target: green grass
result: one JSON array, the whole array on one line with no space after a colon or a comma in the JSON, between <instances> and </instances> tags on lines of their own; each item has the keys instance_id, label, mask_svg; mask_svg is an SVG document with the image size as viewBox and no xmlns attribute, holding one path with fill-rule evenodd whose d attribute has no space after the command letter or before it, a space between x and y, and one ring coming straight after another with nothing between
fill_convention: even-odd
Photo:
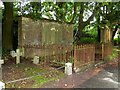
<instances>
[{"instance_id":1,"label":"green grass","mask_svg":"<svg viewBox=\"0 0 120 90\"><path fill-rule=\"evenodd\" d=\"M35 76L37 77L32 78L35 82L32 86L32 88L36 88L40 87L45 84L51 81L54 81L58 79L57 77L51 77L39 76Z\"/></svg>"},{"instance_id":2,"label":"green grass","mask_svg":"<svg viewBox=\"0 0 120 90\"><path fill-rule=\"evenodd\" d=\"M34 76L34 77L27 80L17 82L8 84L6 85L8 89L9 88L38 88L47 83L51 81L54 81L60 78L64 77L64 73L55 69L50 70L50 69L45 68L36 66L32 65L34 66L30 66L29 64L27 65L23 63L21 63L17 65L14 65L14 68L17 68L17 70L22 70L26 77L33 76ZM24 85L23 82L26 82ZM42 75L37 75L40 74Z\"/></svg>"},{"instance_id":3,"label":"green grass","mask_svg":"<svg viewBox=\"0 0 120 90\"><path fill-rule=\"evenodd\" d=\"M112 50L112 54L108 56L105 60L106 61L112 61L113 59L118 57L118 49L113 48L115 49Z\"/></svg>"},{"instance_id":4,"label":"green grass","mask_svg":"<svg viewBox=\"0 0 120 90\"><path fill-rule=\"evenodd\" d=\"M54 71L54 72L46 74L42 76L37 76L32 78L32 80L36 81L35 82L32 86L32 88L36 88L40 87L45 84L51 81L54 81L60 78L64 77L64 73L58 71ZM53 75L54 74L56 75Z\"/></svg>"},{"instance_id":5,"label":"green grass","mask_svg":"<svg viewBox=\"0 0 120 90\"><path fill-rule=\"evenodd\" d=\"M34 67L33 68L27 67L29 68L25 68L25 72L27 76L35 75L36 74L40 73L44 73L48 72L48 70L40 68Z\"/></svg>"},{"instance_id":6,"label":"green grass","mask_svg":"<svg viewBox=\"0 0 120 90\"><path fill-rule=\"evenodd\" d=\"M7 88L39 88L43 85L50 82L50 81L54 81L59 79L60 78L64 76L64 74L63 73L59 73L59 76L58 77L54 77L50 76L52 77L46 75L40 76L36 76L28 80L26 80L18 82L7 84L6 85ZM24 85L23 82L26 82ZM33 83L32 84L32 82L33 82Z\"/></svg>"},{"instance_id":7,"label":"green grass","mask_svg":"<svg viewBox=\"0 0 120 90\"><path fill-rule=\"evenodd\" d=\"M49 82L49 78L47 78L43 76L37 76L33 78L32 78L35 82L32 86L32 88L36 88L41 86L46 83Z\"/></svg>"},{"instance_id":8,"label":"green grass","mask_svg":"<svg viewBox=\"0 0 120 90\"><path fill-rule=\"evenodd\" d=\"M27 76L31 76L35 75L39 73L43 73L48 72L48 70L44 68L35 66L26 65L22 63L19 64L15 66L17 67L17 68L24 71L25 75Z\"/></svg>"}]
</instances>

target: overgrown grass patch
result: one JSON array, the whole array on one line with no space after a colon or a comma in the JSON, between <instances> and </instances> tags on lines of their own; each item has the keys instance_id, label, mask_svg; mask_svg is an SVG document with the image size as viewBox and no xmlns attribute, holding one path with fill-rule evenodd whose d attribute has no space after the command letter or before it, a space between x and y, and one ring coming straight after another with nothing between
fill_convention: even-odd
<instances>
[{"instance_id":1,"label":"overgrown grass patch","mask_svg":"<svg viewBox=\"0 0 120 90\"><path fill-rule=\"evenodd\" d=\"M112 54L105 58L105 61L109 61L108 62L113 60L114 59L118 57L118 50L120 50L115 48L112 50Z\"/></svg>"},{"instance_id":2,"label":"overgrown grass patch","mask_svg":"<svg viewBox=\"0 0 120 90\"><path fill-rule=\"evenodd\" d=\"M23 72L23 74L24 72L26 76L30 76L35 75L41 73L45 73L49 71L47 68L45 68L33 65L33 66L21 63L17 65L16 64L16 68L18 68L18 70L22 70Z\"/></svg>"},{"instance_id":3,"label":"overgrown grass patch","mask_svg":"<svg viewBox=\"0 0 120 90\"><path fill-rule=\"evenodd\" d=\"M13 83L6 84L6 88L39 88L43 85L50 82L50 81L54 81L59 79L60 78L64 76L64 74L59 72L58 74L60 75L55 76L51 76L55 73L48 74L41 76L36 76L30 79L26 80Z\"/></svg>"},{"instance_id":4,"label":"overgrown grass patch","mask_svg":"<svg viewBox=\"0 0 120 90\"><path fill-rule=\"evenodd\" d=\"M47 83L51 81L57 80L58 79L64 77L64 73L61 71L54 68L47 66L49 67L43 67L39 64L40 65L36 65L29 63L22 63L18 64L16 66L16 64L8 66L13 70L11 70L9 71L8 69L8 71L12 73L10 75L8 81L12 81L21 79L29 77L31 77L31 78L23 80L17 81L18 82L7 83L6 81L6 88L38 88Z\"/></svg>"},{"instance_id":5,"label":"overgrown grass patch","mask_svg":"<svg viewBox=\"0 0 120 90\"><path fill-rule=\"evenodd\" d=\"M31 79L35 81L35 82L32 86L32 88L35 88L40 87L45 84L51 81L54 81L64 76L64 74L62 73L57 73L55 77L55 75L53 75L53 73L50 74L42 76L37 76ZM57 75L58 74L60 75Z\"/></svg>"}]
</instances>

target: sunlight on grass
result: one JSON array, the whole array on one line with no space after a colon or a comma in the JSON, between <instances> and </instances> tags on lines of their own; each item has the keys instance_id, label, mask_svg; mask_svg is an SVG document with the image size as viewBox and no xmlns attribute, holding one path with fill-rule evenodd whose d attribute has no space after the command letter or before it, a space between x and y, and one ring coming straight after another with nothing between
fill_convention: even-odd
<instances>
[{"instance_id":1,"label":"sunlight on grass","mask_svg":"<svg viewBox=\"0 0 120 90\"><path fill-rule=\"evenodd\" d=\"M34 88L39 87L44 84L48 82L49 80L49 78L45 78L44 76L37 76L33 78L32 79L36 82L31 86Z\"/></svg>"},{"instance_id":2,"label":"sunlight on grass","mask_svg":"<svg viewBox=\"0 0 120 90\"><path fill-rule=\"evenodd\" d=\"M23 73L26 77L33 76L35 76L29 79L16 82L7 84L6 85L7 88L38 88L47 83L51 81L54 81L59 79L60 78L64 77L65 74L61 71L55 69L51 69L51 71L49 68L45 68L38 66L32 65L34 66L24 64L22 63L21 63L17 65L14 65L14 68L18 68L16 69L23 72Z\"/></svg>"},{"instance_id":3,"label":"sunlight on grass","mask_svg":"<svg viewBox=\"0 0 120 90\"><path fill-rule=\"evenodd\" d=\"M44 75L40 76L36 76L28 80L21 81L13 83L7 84L6 83L6 88L39 88L43 85L50 82L50 81L54 81L59 79L63 77L64 77L64 73L58 71L56 72L51 73Z\"/></svg>"},{"instance_id":4,"label":"sunlight on grass","mask_svg":"<svg viewBox=\"0 0 120 90\"><path fill-rule=\"evenodd\" d=\"M113 61L112 60L118 57L118 49L113 49L112 54L108 56L105 60L109 61Z\"/></svg>"},{"instance_id":5,"label":"sunlight on grass","mask_svg":"<svg viewBox=\"0 0 120 90\"><path fill-rule=\"evenodd\" d=\"M24 71L24 72L26 76L30 76L35 75L39 73L43 73L48 72L48 70L44 68L35 66L31 66L27 65L21 63L21 64L16 65L17 68Z\"/></svg>"},{"instance_id":6,"label":"sunlight on grass","mask_svg":"<svg viewBox=\"0 0 120 90\"><path fill-rule=\"evenodd\" d=\"M37 76L31 79L34 80L35 82L32 87L32 88L36 88L40 87L44 84L49 83L47 82L58 80L60 78L64 77L64 74L59 72L58 74L60 74L56 76L52 76L52 74L50 75L51 74L42 76Z\"/></svg>"}]
</instances>

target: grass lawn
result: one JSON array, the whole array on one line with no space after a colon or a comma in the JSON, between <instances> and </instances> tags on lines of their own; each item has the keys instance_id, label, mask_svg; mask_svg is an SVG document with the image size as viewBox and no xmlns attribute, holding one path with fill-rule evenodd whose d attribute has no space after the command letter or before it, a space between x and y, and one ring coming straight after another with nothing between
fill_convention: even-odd
<instances>
[{"instance_id":1,"label":"grass lawn","mask_svg":"<svg viewBox=\"0 0 120 90\"><path fill-rule=\"evenodd\" d=\"M64 77L64 72L60 70L58 70L55 68L48 66L41 66L41 64L37 65L35 65L29 62L23 62L17 65L15 64L7 64L3 65L3 80L6 84L6 88L38 88L47 83L51 81L58 80L62 77ZM27 78L29 77L29 79L21 80L19 79ZM17 81L13 82L15 81L13 80L19 80Z\"/></svg>"}]
</instances>

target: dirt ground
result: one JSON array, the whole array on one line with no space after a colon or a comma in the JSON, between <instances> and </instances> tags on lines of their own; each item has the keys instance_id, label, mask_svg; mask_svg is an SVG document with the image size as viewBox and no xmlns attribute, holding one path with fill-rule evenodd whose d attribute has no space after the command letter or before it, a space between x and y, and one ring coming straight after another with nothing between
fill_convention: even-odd
<instances>
[{"instance_id":1,"label":"dirt ground","mask_svg":"<svg viewBox=\"0 0 120 90\"><path fill-rule=\"evenodd\" d=\"M9 57L9 58L6 62L5 60L5 64L3 66L3 72L2 70L3 78L3 83L4 81L6 83L6 87L9 88L37 88L44 84L50 82L48 81L53 81L59 79L59 78L64 76L64 75L63 71L59 70L58 70L55 68L48 65L39 64L37 65L33 64L32 61L31 61L27 59L21 58L21 63L19 64L15 64L15 58ZM35 76L29 79L21 80L19 79L21 79L29 77L32 77L30 76ZM20 81L15 81L15 80L19 80Z\"/></svg>"},{"instance_id":2,"label":"dirt ground","mask_svg":"<svg viewBox=\"0 0 120 90\"><path fill-rule=\"evenodd\" d=\"M72 85L76 83L77 86L80 87L80 83L82 83L86 81L86 77L88 80L88 76L92 76L94 69L89 71L86 75L86 73L82 73L82 75L78 74L74 74L67 78L64 74L65 73L61 70L58 70L54 67L48 66L50 65L45 65L41 63L37 65L34 64L28 59L21 58L21 63L16 65L15 62L15 58L13 58L9 57L9 58L5 63L3 66L3 80L6 84L6 88L39 88L45 85L45 87L50 87L48 86L53 87L51 86L56 87L60 87L58 88L65 87L63 88L68 87L75 87ZM110 64L109 62L110 67L114 68L114 67L119 64L114 63ZM22 79L28 77L32 77L30 76L34 76L34 77L24 80L19 80ZM14 82L12 82L16 80L18 80L19 81ZM97 70L98 73L100 71L98 70ZM99 67L102 68L102 66ZM96 68L95 71L96 72ZM61 78L63 79L60 79ZM54 82L55 81L57 82Z\"/></svg>"}]
</instances>

